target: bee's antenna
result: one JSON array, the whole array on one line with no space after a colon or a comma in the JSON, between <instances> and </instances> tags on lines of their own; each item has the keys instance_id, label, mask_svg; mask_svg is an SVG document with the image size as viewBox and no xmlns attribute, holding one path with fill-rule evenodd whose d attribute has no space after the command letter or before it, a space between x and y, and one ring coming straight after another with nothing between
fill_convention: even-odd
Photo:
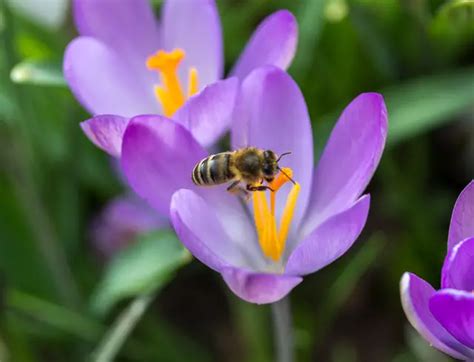
<instances>
[{"instance_id":1,"label":"bee's antenna","mask_svg":"<svg viewBox=\"0 0 474 362\"><path fill-rule=\"evenodd\" d=\"M282 153L278 158L276 161L278 163L281 159L282 157L288 155L292 153L290 152L284 152L286 153Z\"/></svg>"},{"instance_id":2,"label":"bee's antenna","mask_svg":"<svg viewBox=\"0 0 474 362\"><path fill-rule=\"evenodd\" d=\"M295 185L296 185L296 182L285 172L279 167L277 165L277 169L282 173Z\"/></svg>"}]
</instances>

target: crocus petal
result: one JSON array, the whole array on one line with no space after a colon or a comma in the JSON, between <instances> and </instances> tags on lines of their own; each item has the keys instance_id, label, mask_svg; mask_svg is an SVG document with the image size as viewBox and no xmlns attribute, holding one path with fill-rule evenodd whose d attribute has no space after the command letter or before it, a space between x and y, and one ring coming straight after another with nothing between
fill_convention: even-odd
<instances>
[{"instance_id":1,"label":"crocus petal","mask_svg":"<svg viewBox=\"0 0 474 362\"><path fill-rule=\"evenodd\" d=\"M348 208L363 192L371 178L380 160L385 143L387 128L387 113L383 97L376 93L363 93L356 98L346 107L333 130L317 167L313 181L313 187L303 234L307 235L312 230L320 223L332 215Z\"/></svg>"},{"instance_id":2,"label":"crocus petal","mask_svg":"<svg viewBox=\"0 0 474 362\"><path fill-rule=\"evenodd\" d=\"M192 188L191 173L196 163L207 155L204 150L184 127L162 116L143 115L132 118L124 134L122 148L121 166L128 181L135 192L150 203L150 205L164 215L168 214L172 193L181 188Z\"/></svg>"},{"instance_id":3,"label":"crocus petal","mask_svg":"<svg viewBox=\"0 0 474 362\"><path fill-rule=\"evenodd\" d=\"M179 109L173 117L173 119L181 124L188 129L197 141L204 146L208 146L214 143L229 127L238 89L238 81L235 77L226 80L220 81L206 87L199 93L187 101L184 106Z\"/></svg>"},{"instance_id":4,"label":"crocus petal","mask_svg":"<svg viewBox=\"0 0 474 362\"><path fill-rule=\"evenodd\" d=\"M113 200L107 205L93 224L92 231L92 235L95 246L103 253L107 256L110 256L132 241L134 237L138 234L154 230L170 227L168 220L149 207L146 203L135 196L131 195L120 196Z\"/></svg>"},{"instance_id":5,"label":"crocus petal","mask_svg":"<svg viewBox=\"0 0 474 362\"><path fill-rule=\"evenodd\" d=\"M149 0L75 0L73 10L75 23L78 30L81 35L93 37L101 41L111 48L118 51L121 56L125 58L133 57L138 60L145 71L145 58L151 54L159 48L159 38L158 29Z\"/></svg>"},{"instance_id":6,"label":"crocus petal","mask_svg":"<svg viewBox=\"0 0 474 362\"><path fill-rule=\"evenodd\" d=\"M229 267L222 270L222 275L229 288L239 297L248 302L259 304L273 303L283 298L297 285L302 281L302 277L274 274L258 273L239 268L233 268Z\"/></svg>"},{"instance_id":7,"label":"crocus petal","mask_svg":"<svg viewBox=\"0 0 474 362\"><path fill-rule=\"evenodd\" d=\"M313 148L311 124L304 99L297 85L289 75L280 69L272 66L265 66L254 71L242 82L241 91L237 101L232 128L232 142L234 149L249 146L272 150L278 154L288 151L292 153L280 161L280 166L293 168L293 178L302 186L293 223L295 230L308 204L313 165ZM285 200L289 188L278 191L278 200ZM277 217L279 218L284 204L277 203Z\"/></svg>"},{"instance_id":8,"label":"crocus petal","mask_svg":"<svg viewBox=\"0 0 474 362\"><path fill-rule=\"evenodd\" d=\"M466 187L459 196L455 204L452 215L450 224L448 242L448 250L454 247L457 243L466 238L474 236L474 179Z\"/></svg>"},{"instance_id":9,"label":"crocus petal","mask_svg":"<svg viewBox=\"0 0 474 362\"><path fill-rule=\"evenodd\" d=\"M81 128L90 140L97 146L114 157L120 157L122 144L122 138L129 120L128 118L111 115L101 115L92 118L81 123Z\"/></svg>"},{"instance_id":10,"label":"crocus petal","mask_svg":"<svg viewBox=\"0 0 474 362\"><path fill-rule=\"evenodd\" d=\"M471 351L460 343L450 334L445 329L434 317L429 309L429 301L436 292L426 281L411 273L405 273L401 280L400 287L401 299L403 308L408 319L412 325L429 344L441 351L455 358L464 360L469 357L472 357Z\"/></svg>"},{"instance_id":11,"label":"crocus petal","mask_svg":"<svg viewBox=\"0 0 474 362\"><path fill-rule=\"evenodd\" d=\"M299 244L289 257L285 273L293 275L304 275L312 273L331 263L345 253L353 244L360 234L366 222L370 204L370 196L366 195L359 199L352 207L345 211L332 217L319 226L306 238Z\"/></svg>"},{"instance_id":12,"label":"crocus petal","mask_svg":"<svg viewBox=\"0 0 474 362\"><path fill-rule=\"evenodd\" d=\"M285 69L289 66L294 56L296 50L298 34L298 29L296 20L292 13L286 10L280 10L267 17L259 26L255 31L237 62L231 74L243 79L254 69L261 66L268 65L273 65Z\"/></svg>"},{"instance_id":13,"label":"crocus petal","mask_svg":"<svg viewBox=\"0 0 474 362\"><path fill-rule=\"evenodd\" d=\"M463 240L457 244L449 251L444 263L442 271L442 288L451 288L472 291L474 290L474 237Z\"/></svg>"},{"instance_id":14,"label":"crocus petal","mask_svg":"<svg viewBox=\"0 0 474 362\"><path fill-rule=\"evenodd\" d=\"M195 257L211 268L220 271L223 267L231 265L236 266L250 266L249 261L246 260L245 250L240 248L236 243L233 243L226 225L222 223L217 214L215 209L200 196L196 193L190 190L183 189L178 191L173 195L170 208L170 214L173 226L180 239ZM245 235L240 234L239 237L245 240Z\"/></svg>"},{"instance_id":15,"label":"crocus petal","mask_svg":"<svg viewBox=\"0 0 474 362\"><path fill-rule=\"evenodd\" d=\"M165 50L171 50L175 48L180 48L184 50L186 55L180 68L180 79L187 79L189 67L195 67L199 75L199 84L200 88L212 83L221 78L223 73L223 46L221 25L218 12L214 1L210 0L178 1L168 0L163 4L162 15L162 38Z\"/></svg>"},{"instance_id":16,"label":"crocus petal","mask_svg":"<svg viewBox=\"0 0 474 362\"><path fill-rule=\"evenodd\" d=\"M450 289L446 289L438 292L430 299L429 306L432 313L445 329L453 335L458 341L472 349L474 346L474 293ZM473 349L471 357L474 358L474 351Z\"/></svg>"},{"instance_id":17,"label":"crocus petal","mask_svg":"<svg viewBox=\"0 0 474 362\"><path fill-rule=\"evenodd\" d=\"M97 39L88 37L78 37L69 44L65 52L63 67L65 77L72 91L84 107L93 114L118 114L122 116L129 117L139 114L159 112L160 108L153 94L153 83L146 84L138 79L137 74L131 70L129 64L116 53Z\"/></svg>"}]
</instances>

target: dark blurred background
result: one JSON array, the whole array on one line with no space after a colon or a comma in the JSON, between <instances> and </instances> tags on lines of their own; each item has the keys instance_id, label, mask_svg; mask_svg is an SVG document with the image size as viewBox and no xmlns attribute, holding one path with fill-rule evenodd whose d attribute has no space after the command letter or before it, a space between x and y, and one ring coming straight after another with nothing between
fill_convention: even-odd
<instances>
[{"instance_id":1,"label":"dark blurred background","mask_svg":"<svg viewBox=\"0 0 474 362\"><path fill-rule=\"evenodd\" d=\"M296 15L300 29L298 52L289 71L302 88L312 119L318 154L341 109L356 95L365 91L380 91L386 98L390 126L387 147L369 190L373 199L367 228L351 251L321 272L308 276L292 293L297 361L448 361L432 349L409 326L400 305L399 281L403 271L413 271L438 287L446 245L448 225L455 198L474 176L474 0L317 0L303 1L255 0L244 1L218 0L224 33L226 64L230 68L257 24L271 12L285 7ZM0 361L81 361L87 359L133 296L144 292L132 286L113 300L106 313L95 313L93 296L100 292L104 278L111 278L121 285L123 256L105 257L91 238L91 226L106 202L124 190L108 157L89 142L79 128L79 122L89 117L66 87L60 70L64 48L75 35L68 0L0 0L0 276L1 294L0 317ZM228 291L217 273L192 260L167 279L119 352L118 361L271 361L273 357L270 307L245 304ZM158 15L160 1L153 2Z\"/></svg>"}]
</instances>

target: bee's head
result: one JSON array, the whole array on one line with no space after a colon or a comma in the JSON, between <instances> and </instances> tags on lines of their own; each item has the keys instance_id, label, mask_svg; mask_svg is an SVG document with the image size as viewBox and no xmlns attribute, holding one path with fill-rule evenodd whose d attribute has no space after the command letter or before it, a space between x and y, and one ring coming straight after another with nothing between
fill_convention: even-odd
<instances>
[{"instance_id":1,"label":"bee's head","mask_svg":"<svg viewBox=\"0 0 474 362\"><path fill-rule=\"evenodd\" d=\"M266 150L263 154L263 169L264 177L267 182L271 182L281 169L278 164L278 163L282 157L291 153L292 152L287 152L283 153L278 157L274 152L270 150ZM294 180L287 176L291 180L294 184Z\"/></svg>"},{"instance_id":2,"label":"bee's head","mask_svg":"<svg viewBox=\"0 0 474 362\"><path fill-rule=\"evenodd\" d=\"M277 156L274 152L270 150L267 150L263 152L263 161L262 170L266 181L271 182L275 176L278 172L278 167Z\"/></svg>"}]
</instances>

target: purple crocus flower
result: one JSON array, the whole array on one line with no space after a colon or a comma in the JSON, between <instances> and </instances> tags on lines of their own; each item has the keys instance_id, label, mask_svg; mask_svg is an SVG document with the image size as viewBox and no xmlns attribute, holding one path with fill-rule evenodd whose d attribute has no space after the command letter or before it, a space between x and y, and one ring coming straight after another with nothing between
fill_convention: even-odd
<instances>
[{"instance_id":1,"label":"purple crocus flower","mask_svg":"<svg viewBox=\"0 0 474 362\"><path fill-rule=\"evenodd\" d=\"M209 146L219 138L228 128L238 86L238 79L243 79L254 68L268 64L274 65L285 69L290 63L295 53L297 38L297 24L292 14L286 10L278 11L265 19L256 30L230 74L231 78L223 80L223 54L222 31L216 6L213 0L165 1L159 24L156 20L148 0L74 0L74 18L80 35L68 45L64 58L64 74L69 85L76 97L95 117L81 125L85 133L99 148L110 149L102 143L114 137L107 134L114 133L121 136L130 117L143 114L162 114L185 126L202 145ZM115 147L113 155L118 156L121 147ZM117 141L119 146L122 137L118 137Z\"/></svg>"},{"instance_id":2,"label":"purple crocus flower","mask_svg":"<svg viewBox=\"0 0 474 362\"><path fill-rule=\"evenodd\" d=\"M412 273L404 273L400 283L402 305L411 324L432 346L456 359L474 361L474 181L471 181L458 197L453 210L449 231L448 242L448 250L441 273L441 289L436 291L429 283Z\"/></svg>"},{"instance_id":3,"label":"purple crocus flower","mask_svg":"<svg viewBox=\"0 0 474 362\"><path fill-rule=\"evenodd\" d=\"M370 200L368 195L361 195L377 167L385 143L387 127L387 113L382 96L374 93L361 94L344 110L332 133L316 169L313 165L313 145L311 125L304 99L298 87L289 75L277 68L268 66L255 70L243 81L236 107L232 133L233 148L240 148L249 145L272 150L279 154L289 150L293 153L281 162L298 183L293 187L278 178L278 191L274 193L275 208L267 203L264 192L253 192L253 202L245 206L237 196L228 193L222 186L208 188L194 186L191 180L192 169L197 162L207 156L207 152L193 137L189 131L177 123L167 122L159 116L141 116L133 118L125 131L122 148L121 166L132 188L161 213L169 211L174 228L183 243L197 259L220 273L232 291L246 301L257 303L271 303L280 299L301 282L303 276L321 269L345 253L358 237L366 222Z\"/></svg>"}]
</instances>

